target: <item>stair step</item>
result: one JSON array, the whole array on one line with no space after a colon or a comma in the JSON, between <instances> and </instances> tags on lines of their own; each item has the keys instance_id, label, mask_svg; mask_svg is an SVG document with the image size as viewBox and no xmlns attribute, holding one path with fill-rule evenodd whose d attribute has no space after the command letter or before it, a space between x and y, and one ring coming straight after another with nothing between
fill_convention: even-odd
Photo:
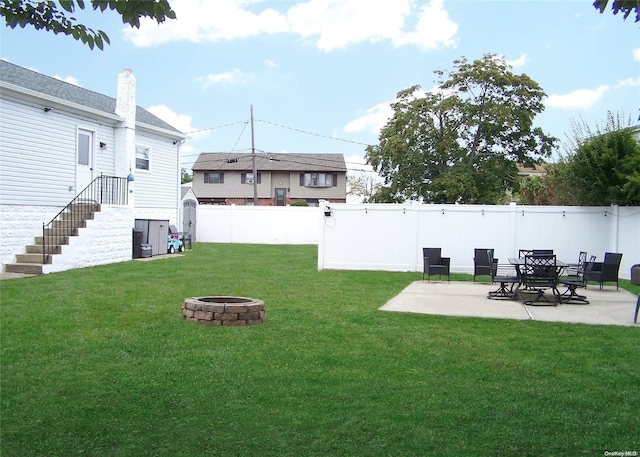
<instances>
[{"instance_id":1,"label":"stair step","mask_svg":"<svg viewBox=\"0 0 640 457\"><path fill-rule=\"evenodd\" d=\"M12 264L5 264L5 272L15 273L30 274L42 274L42 270L43 264L23 263L14 263Z\"/></svg>"},{"instance_id":2,"label":"stair step","mask_svg":"<svg viewBox=\"0 0 640 457\"><path fill-rule=\"evenodd\" d=\"M52 246L59 245L68 245L69 241L69 236L58 235L56 236L48 237L46 241L52 245ZM34 241L35 245L42 245L43 243L43 237L41 236L36 236Z\"/></svg>"},{"instance_id":3,"label":"stair step","mask_svg":"<svg viewBox=\"0 0 640 457\"><path fill-rule=\"evenodd\" d=\"M60 231L61 233L68 232L71 230L74 230L80 227L86 227L86 223L87 217L81 219L71 220L59 220L53 221L49 228L52 230Z\"/></svg>"},{"instance_id":4,"label":"stair step","mask_svg":"<svg viewBox=\"0 0 640 457\"><path fill-rule=\"evenodd\" d=\"M42 253L29 253L25 254L16 254L16 263L23 264L42 264L43 257Z\"/></svg>"},{"instance_id":5,"label":"stair step","mask_svg":"<svg viewBox=\"0 0 640 457\"><path fill-rule=\"evenodd\" d=\"M77 236L78 232L77 228L65 227L60 227L56 228L49 228L45 229L45 236L49 237L64 236Z\"/></svg>"},{"instance_id":6,"label":"stair step","mask_svg":"<svg viewBox=\"0 0 640 457\"><path fill-rule=\"evenodd\" d=\"M43 249L42 243L38 245L28 245L25 247L26 253L31 254L38 254L42 257ZM47 246L47 250L49 254L61 254L61 247L62 246L58 245Z\"/></svg>"}]
</instances>

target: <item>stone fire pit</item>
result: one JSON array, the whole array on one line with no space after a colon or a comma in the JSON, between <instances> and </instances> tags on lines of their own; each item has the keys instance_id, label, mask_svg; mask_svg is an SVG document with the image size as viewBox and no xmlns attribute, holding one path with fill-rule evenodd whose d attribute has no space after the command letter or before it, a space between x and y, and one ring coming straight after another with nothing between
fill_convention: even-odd
<instances>
[{"instance_id":1,"label":"stone fire pit","mask_svg":"<svg viewBox=\"0 0 640 457\"><path fill-rule=\"evenodd\" d=\"M204 297L194 297L185 299L181 312L184 317L188 321L212 325L234 326L255 325L263 324L265 321L265 306L263 301L245 297L225 296L206 296Z\"/></svg>"}]
</instances>

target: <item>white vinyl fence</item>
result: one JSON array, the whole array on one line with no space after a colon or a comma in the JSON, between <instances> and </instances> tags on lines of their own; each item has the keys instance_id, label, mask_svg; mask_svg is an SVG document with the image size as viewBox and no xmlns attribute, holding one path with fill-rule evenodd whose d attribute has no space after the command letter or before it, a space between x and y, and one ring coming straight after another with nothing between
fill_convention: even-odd
<instances>
[{"instance_id":1,"label":"white vinyl fence","mask_svg":"<svg viewBox=\"0 0 640 457\"><path fill-rule=\"evenodd\" d=\"M406 271L422 271L422 247L442 247L442 256L451 257L451 270L457 272L473 272L473 248L494 248L496 257L505 263L509 257L517 257L518 249L553 249L561 261L576 262L580 251L586 251L602 262L605 252L623 252L620 276L629 280L631 266L640 263L640 207L567 207L500 205L489 206L471 205L371 204L359 205L327 203L318 208L288 207L217 206L202 205L198 207L197 240L206 242L277 244L318 244L318 269Z\"/></svg>"}]
</instances>

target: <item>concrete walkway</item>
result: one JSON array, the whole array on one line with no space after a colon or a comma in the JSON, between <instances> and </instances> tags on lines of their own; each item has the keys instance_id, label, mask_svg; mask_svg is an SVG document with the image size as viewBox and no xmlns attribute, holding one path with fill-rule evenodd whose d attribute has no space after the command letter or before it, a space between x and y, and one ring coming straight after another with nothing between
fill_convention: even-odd
<instances>
[{"instance_id":1,"label":"concrete walkway","mask_svg":"<svg viewBox=\"0 0 640 457\"><path fill-rule=\"evenodd\" d=\"M538 306L524 305L521 301L501 300L491 300L486 298L488 292L497 289L496 285L484 283L462 282L439 282L415 281L379 309L389 311L438 315L527 320L554 322L579 323L597 325L640 326L640 318L637 324L632 323L637 301L637 296L623 289L616 290L615 286L606 286L602 291L596 286L591 286L585 290L580 288L579 293L587 296L591 304L559 304L555 306ZM561 293L565 290L560 288Z\"/></svg>"}]
</instances>

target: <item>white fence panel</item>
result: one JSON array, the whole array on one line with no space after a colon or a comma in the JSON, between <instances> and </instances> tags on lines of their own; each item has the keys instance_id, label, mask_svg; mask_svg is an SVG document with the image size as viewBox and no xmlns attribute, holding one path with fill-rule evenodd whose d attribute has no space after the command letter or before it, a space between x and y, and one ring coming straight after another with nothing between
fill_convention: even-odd
<instances>
[{"instance_id":1,"label":"white fence panel","mask_svg":"<svg viewBox=\"0 0 640 457\"><path fill-rule=\"evenodd\" d=\"M451 257L451 270L457 272L473 272L473 248L494 248L496 257L505 263L509 257L517 257L519 249L553 249L561 261L576 262L579 251L586 251L602 262L605 252L623 252L620 276L629 280L631 266L640 263L640 207L575 207L521 206L514 204L493 206L465 205L373 204L369 205L329 204L330 216L324 216L325 208L295 207L226 206L200 205L198 209L197 240L204 242L272 244L318 244L318 269L406 271L422 271L422 247L441 247L443 256Z\"/></svg>"},{"instance_id":2,"label":"white fence panel","mask_svg":"<svg viewBox=\"0 0 640 457\"><path fill-rule=\"evenodd\" d=\"M584 250L602 262L605 252L623 252L620 276L629 279L631 265L640 263L640 207L558 207L536 206L424 205L363 205L331 204L331 216L325 217L319 241L318 269L361 269L399 271L422 271L422 247L441 247L443 255L451 258L451 270L458 272L473 272L473 248L494 248L499 259L505 263L509 257L517 257L519 249L553 249L561 261L577 261L578 252Z\"/></svg>"},{"instance_id":3,"label":"white fence panel","mask_svg":"<svg viewBox=\"0 0 640 457\"><path fill-rule=\"evenodd\" d=\"M318 222L321 214L318 208L308 207L295 207L287 206L283 207L220 205L199 205L197 211L197 228L196 239L201 242L241 243L264 244L318 244L320 227Z\"/></svg>"}]
</instances>

